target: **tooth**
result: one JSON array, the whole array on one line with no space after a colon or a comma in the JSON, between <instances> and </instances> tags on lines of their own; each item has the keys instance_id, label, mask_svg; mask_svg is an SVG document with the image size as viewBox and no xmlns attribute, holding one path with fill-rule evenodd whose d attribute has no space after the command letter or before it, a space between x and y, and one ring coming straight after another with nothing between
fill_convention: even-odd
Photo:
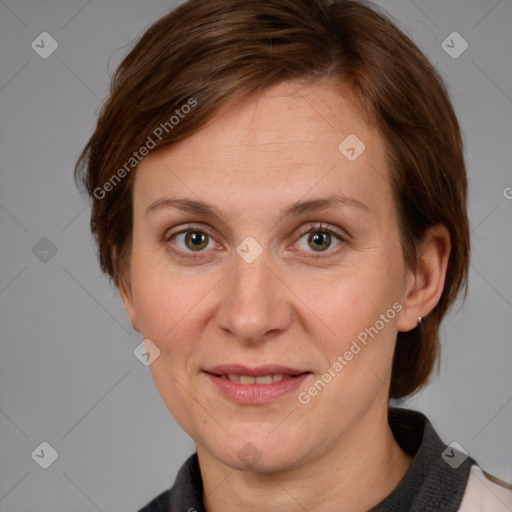
<instances>
[{"instance_id":1,"label":"tooth","mask_svg":"<svg viewBox=\"0 0 512 512\"><path fill-rule=\"evenodd\" d=\"M273 380L272 375L268 375L266 376L257 376L255 379L255 383L258 384L268 384L272 383Z\"/></svg>"},{"instance_id":2,"label":"tooth","mask_svg":"<svg viewBox=\"0 0 512 512\"><path fill-rule=\"evenodd\" d=\"M257 377L249 376L234 374L222 374L221 378L230 380L233 382L248 385L256 383L257 384L263 384L265 385L280 381L284 379L288 379L293 376L286 374L271 374Z\"/></svg>"}]
</instances>

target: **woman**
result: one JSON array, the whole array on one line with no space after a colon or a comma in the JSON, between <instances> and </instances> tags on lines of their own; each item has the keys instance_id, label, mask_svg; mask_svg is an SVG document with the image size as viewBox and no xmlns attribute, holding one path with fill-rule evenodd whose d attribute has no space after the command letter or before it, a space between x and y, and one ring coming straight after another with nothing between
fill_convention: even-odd
<instances>
[{"instance_id":1,"label":"woman","mask_svg":"<svg viewBox=\"0 0 512 512\"><path fill-rule=\"evenodd\" d=\"M132 325L144 338L144 354L159 392L173 417L195 442L196 452L183 465L173 486L149 503L142 511L285 511L512 510L512 491L485 472L459 446L445 446L422 413L388 406L390 399L404 398L426 385L439 352L439 324L459 293L466 290L469 259L466 173L459 125L441 78L410 39L372 6L349 0L272 0L248 3L241 0L190 0L151 26L120 65L94 133L77 164L77 176L92 199L91 229L96 237L101 265L117 286Z\"/></svg>"}]
</instances>

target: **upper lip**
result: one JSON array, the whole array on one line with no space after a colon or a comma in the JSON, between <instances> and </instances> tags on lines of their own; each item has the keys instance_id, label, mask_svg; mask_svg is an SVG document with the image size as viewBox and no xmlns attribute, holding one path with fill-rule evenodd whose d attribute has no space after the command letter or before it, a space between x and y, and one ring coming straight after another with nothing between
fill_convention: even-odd
<instances>
[{"instance_id":1,"label":"upper lip","mask_svg":"<svg viewBox=\"0 0 512 512\"><path fill-rule=\"evenodd\" d=\"M226 375L231 374L249 376L257 377L260 376L266 376L272 374L295 375L299 375L304 373L308 373L307 371L278 365L264 365L252 368L238 364L228 364L224 365L220 365L208 368L203 371L210 373L219 375L226 374Z\"/></svg>"}]
</instances>

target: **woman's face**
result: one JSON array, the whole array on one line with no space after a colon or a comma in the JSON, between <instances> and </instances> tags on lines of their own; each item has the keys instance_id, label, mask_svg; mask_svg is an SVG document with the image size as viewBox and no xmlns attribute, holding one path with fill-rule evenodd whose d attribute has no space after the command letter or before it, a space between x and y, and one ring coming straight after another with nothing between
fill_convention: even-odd
<instances>
[{"instance_id":1,"label":"woman's face","mask_svg":"<svg viewBox=\"0 0 512 512\"><path fill-rule=\"evenodd\" d=\"M188 139L153 152L138 165L133 194L134 214L131 268L131 292L121 291L131 322L158 356L150 366L155 383L169 411L200 448L227 466L240 469L255 467L264 471L280 471L320 457L386 411L392 358L396 335L404 316L403 302L411 277L404 267L383 142L377 133L366 124L350 96L329 82L307 86L283 83L243 102ZM252 374L267 374L254 384L233 382L214 373ZM246 369L217 367L242 364ZM279 378L287 372L301 376ZM206 203L216 214L206 212Z\"/></svg>"}]
</instances>

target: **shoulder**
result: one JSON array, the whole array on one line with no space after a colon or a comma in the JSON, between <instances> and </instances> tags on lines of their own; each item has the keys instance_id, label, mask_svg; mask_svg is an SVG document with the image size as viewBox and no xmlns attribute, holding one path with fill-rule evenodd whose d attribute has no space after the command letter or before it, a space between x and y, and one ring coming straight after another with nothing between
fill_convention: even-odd
<instances>
[{"instance_id":1,"label":"shoulder","mask_svg":"<svg viewBox=\"0 0 512 512\"><path fill-rule=\"evenodd\" d=\"M482 470L477 464L472 466L459 512L510 512L512 509L512 485L502 481Z\"/></svg>"}]
</instances>

